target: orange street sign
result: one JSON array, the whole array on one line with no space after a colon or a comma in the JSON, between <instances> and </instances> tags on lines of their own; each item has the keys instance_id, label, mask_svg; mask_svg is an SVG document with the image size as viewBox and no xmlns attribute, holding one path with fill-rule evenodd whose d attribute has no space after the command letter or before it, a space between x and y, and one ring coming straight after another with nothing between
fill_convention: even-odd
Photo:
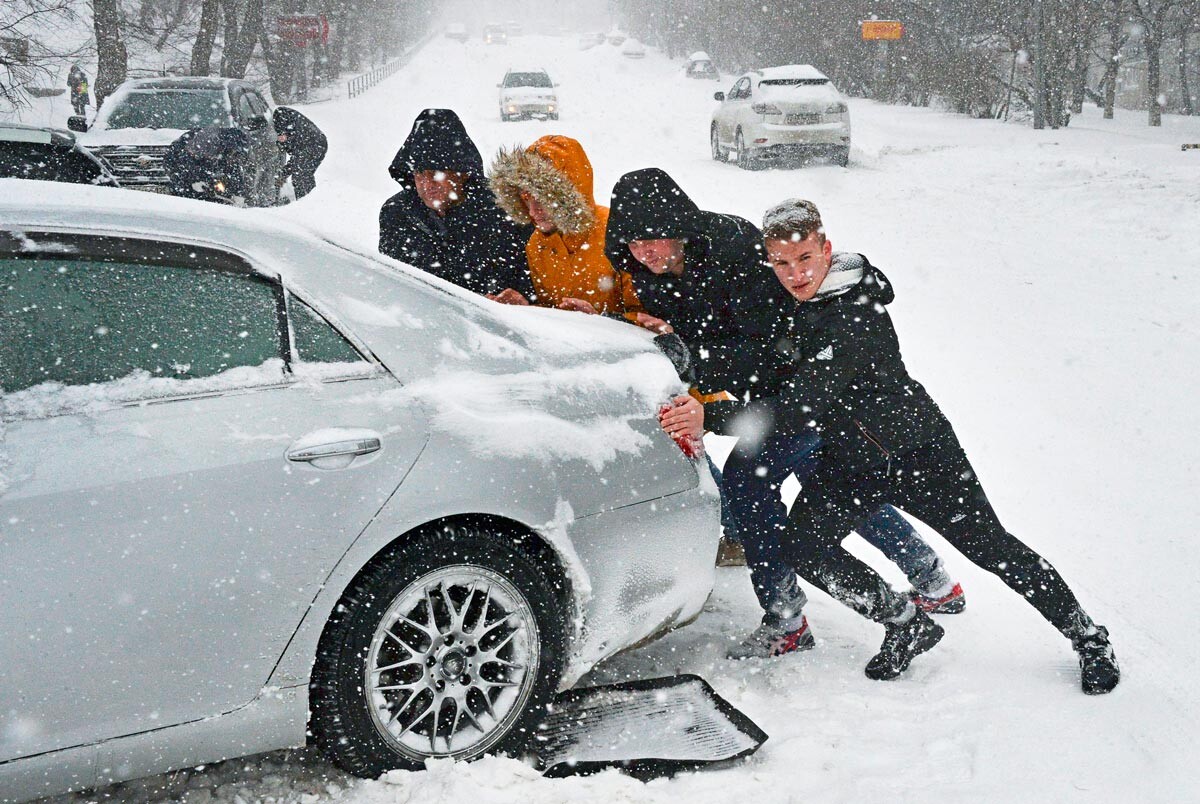
<instances>
[{"instance_id":1,"label":"orange street sign","mask_svg":"<svg viewBox=\"0 0 1200 804\"><path fill-rule=\"evenodd\" d=\"M861 22L862 38L866 40L898 40L902 38L904 33L904 26L902 22L885 20L870 20Z\"/></svg>"}]
</instances>

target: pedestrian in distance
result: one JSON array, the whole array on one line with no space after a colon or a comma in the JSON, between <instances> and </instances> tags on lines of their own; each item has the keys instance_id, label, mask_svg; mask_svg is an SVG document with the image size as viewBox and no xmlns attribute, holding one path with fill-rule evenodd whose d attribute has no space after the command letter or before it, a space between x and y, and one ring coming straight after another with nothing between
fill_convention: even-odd
<instances>
[{"instance_id":1,"label":"pedestrian in distance","mask_svg":"<svg viewBox=\"0 0 1200 804\"><path fill-rule=\"evenodd\" d=\"M279 145L287 160L280 181L290 175L296 199L302 198L315 188L315 173L322 162L328 150L327 138L316 124L298 111L289 107L277 107L273 113L273 124Z\"/></svg>"},{"instance_id":2,"label":"pedestrian in distance","mask_svg":"<svg viewBox=\"0 0 1200 804\"><path fill-rule=\"evenodd\" d=\"M735 216L701 210L667 173L655 167L622 175L613 191L605 243L610 262L620 271L628 273L645 312L637 314L638 323L656 332L674 332L693 353L733 351L743 339L769 339L789 294L766 268L762 233L750 222ZM792 568L781 557L778 537L788 518L779 487L793 473L802 481L815 466L821 437L809 432L763 438L751 434L740 440L726 464L721 484L726 534L736 533L744 548L755 591L764 612L761 627L727 653L732 658L768 657L811 648L816 644L803 611L807 599ZM918 606L941 613L960 613L966 604L961 587L950 578L940 557L892 507L886 505L864 513L855 529L908 574ZM747 393L749 385L738 383L699 386L697 396L705 404L734 398L728 391Z\"/></svg>"},{"instance_id":3,"label":"pedestrian in distance","mask_svg":"<svg viewBox=\"0 0 1200 804\"><path fill-rule=\"evenodd\" d=\"M75 115L84 115L87 107L90 103L89 83L86 75L78 64L73 64L69 71L67 80L72 108Z\"/></svg>"},{"instance_id":4,"label":"pedestrian in distance","mask_svg":"<svg viewBox=\"0 0 1200 804\"><path fill-rule=\"evenodd\" d=\"M495 294L507 289L531 295L524 247L532 228L513 221L496 203L487 184L482 156L455 112L448 109L426 109L416 117L410 133L390 164L389 173L402 189L386 201L380 211L379 251L477 294Z\"/></svg>"},{"instance_id":5,"label":"pedestrian in distance","mask_svg":"<svg viewBox=\"0 0 1200 804\"><path fill-rule=\"evenodd\" d=\"M865 673L872 679L892 679L905 671L914 657L936 646L945 631L840 544L864 512L889 503L923 520L978 566L993 573L1030 604L1070 641L1078 656L1084 693L1108 693L1119 683L1120 671L1105 628L1093 622L1055 567L1003 528L947 418L922 386L907 372L887 307L895 295L887 278L861 255L836 257L814 204L792 199L767 210L763 226L767 257L777 279L792 297L779 311L781 325L773 338L743 345L742 354L751 352L738 371L757 363L757 370L782 377L769 396L754 395L737 416L758 415L770 421L773 434L817 433L826 444L818 464L803 486L780 538L783 558L804 578L863 615L886 626L880 652L869 661ZM708 420L715 430L728 425L714 405Z\"/></svg>"},{"instance_id":6,"label":"pedestrian in distance","mask_svg":"<svg viewBox=\"0 0 1200 804\"><path fill-rule=\"evenodd\" d=\"M497 301L512 304L527 304L619 316L632 320L642 311L627 274L613 268L605 253L605 234L609 210L594 201L592 165L579 142L563 135L545 135L527 148L501 149L492 164L489 181L498 204L516 221L535 226L524 248L533 289L531 297L510 288L494 296Z\"/></svg>"}]
</instances>

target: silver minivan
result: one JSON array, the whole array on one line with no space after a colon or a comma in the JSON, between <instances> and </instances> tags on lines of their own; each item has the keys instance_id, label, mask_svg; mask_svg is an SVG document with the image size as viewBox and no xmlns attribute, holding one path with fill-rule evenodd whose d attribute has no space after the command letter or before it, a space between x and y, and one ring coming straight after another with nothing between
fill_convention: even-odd
<instances>
[{"instance_id":1,"label":"silver minivan","mask_svg":"<svg viewBox=\"0 0 1200 804\"><path fill-rule=\"evenodd\" d=\"M0 692L0 800L22 800L313 741L350 773L368 777L435 758L520 750L548 701L599 661L696 617L711 590L719 531L719 503L706 465L689 460L656 423L658 405L681 388L673 369L641 329L602 318L553 310L503 307L377 255L357 253L282 222L278 211L240 210L122 190L0 179Z\"/></svg>"},{"instance_id":2,"label":"silver minivan","mask_svg":"<svg viewBox=\"0 0 1200 804\"><path fill-rule=\"evenodd\" d=\"M714 160L726 161L732 153L739 168L752 169L772 160L787 158L826 157L843 166L848 163L851 140L851 126L847 102L825 75L810 65L793 65L751 71L740 76L728 92L716 92L713 97L721 104L712 114L710 129L711 156Z\"/></svg>"}]
</instances>

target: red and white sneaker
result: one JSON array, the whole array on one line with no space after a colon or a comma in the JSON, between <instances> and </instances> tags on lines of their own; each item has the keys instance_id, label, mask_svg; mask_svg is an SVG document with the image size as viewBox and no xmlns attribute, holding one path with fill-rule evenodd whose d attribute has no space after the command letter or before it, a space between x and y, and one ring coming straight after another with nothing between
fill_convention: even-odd
<instances>
[{"instance_id":1,"label":"red and white sneaker","mask_svg":"<svg viewBox=\"0 0 1200 804\"><path fill-rule=\"evenodd\" d=\"M809 650L815 647L815 641L806 619L803 615L799 629L790 630L781 625L764 622L740 643L728 650L726 654L729 659L767 658L781 656L791 652Z\"/></svg>"},{"instance_id":2,"label":"red and white sneaker","mask_svg":"<svg viewBox=\"0 0 1200 804\"><path fill-rule=\"evenodd\" d=\"M914 590L910 591L910 598L917 607L929 614L957 614L965 610L966 602L964 593L960 584L955 583L949 593L940 597L927 597Z\"/></svg>"}]
</instances>

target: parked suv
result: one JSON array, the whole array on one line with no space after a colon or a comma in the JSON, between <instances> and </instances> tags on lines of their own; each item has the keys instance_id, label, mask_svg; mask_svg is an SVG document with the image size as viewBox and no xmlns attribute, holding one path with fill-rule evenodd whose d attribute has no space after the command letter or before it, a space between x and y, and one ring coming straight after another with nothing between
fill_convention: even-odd
<instances>
[{"instance_id":1,"label":"parked suv","mask_svg":"<svg viewBox=\"0 0 1200 804\"><path fill-rule=\"evenodd\" d=\"M557 120L559 116L559 105L555 90L556 85L544 69L526 70L510 69L506 74L503 81L497 85L500 89L500 116L502 121L532 118Z\"/></svg>"},{"instance_id":2,"label":"parked suv","mask_svg":"<svg viewBox=\"0 0 1200 804\"><path fill-rule=\"evenodd\" d=\"M724 162L733 151L739 168L751 169L771 158L825 156L842 166L847 165L851 140L850 118L846 101L825 75L810 65L792 65L752 71L740 76L728 93L716 92L713 97L722 103L712 115L710 134L712 158Z\"/></svg>"},{"instance_id":3,"label":"parked suv","mask_svg":"<svg viewBox=\"0 0 1200 804\"><path fill-rule=\"evenodd\" d=\"M69 118L69 128L84 133L78 141L109 164L122 186L170 194L171 180L163 161L171 145L187 131L210 128L232 130L238 135L223 138L235 149L225 161L239 172L239 182L246 187L245 204L252 206L270 206L277 203L279 180L284 160L273 125L271 109L256 87L246 81L222 78L186 77L130 80L122 84L104 103L90 128L82 116Z\"/></svg>"}]
</instances>

